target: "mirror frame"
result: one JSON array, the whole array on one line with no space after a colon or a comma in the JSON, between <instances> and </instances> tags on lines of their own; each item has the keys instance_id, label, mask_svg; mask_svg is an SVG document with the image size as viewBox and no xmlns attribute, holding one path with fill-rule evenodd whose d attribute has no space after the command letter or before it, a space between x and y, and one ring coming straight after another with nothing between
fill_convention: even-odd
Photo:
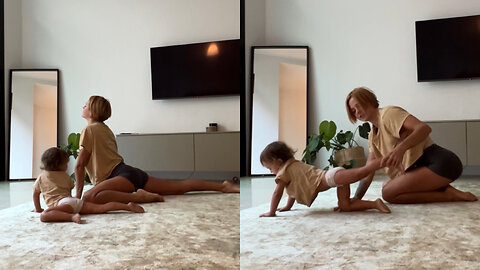
<instances>
[{"instance_id":1,"label":"mirror frame","mask_svg":"<svg viewBox=\"0 0 480 270\"><path fill-rule=\"evenodd\" d=\"M9 69L9 80L8 89L9 93L8 98L8 133L6 141L7 145L6 146L7 149L6 154L6 181L18 181L31 180L35 180L36 178L32 178L10 179L10 167L11 129L11 119L12 105L13 99L12 84L13 72L23 71L26 72L34 72L39 71L43 72L48 71L53 71L57 72L57 93L56 91L57 97L56 111L57 123L56 146L58 145L59 133L59 101L60 75L60 69Z\"/></svg>"},{"instance_id":2,"label":"mirror frame","mask_svg":"<svg viewBox=\"0 0 480 270\"><path fill-rule=\"evenodd\" d=\"M306 98L305 102L306 106L306 126L305 135L306 133L305 141L307 144L308 140L309 121L308 115L308 111L309 87L309 72L309 47L307 46L291 45L293 46L251 46L250 55L250 77L249 86L250 92L248 96L249 108L249 135L247 165L247 172L249 176L273 176L273 174L252 174L252 170L251 166L252 162L252 136L253 132L252 128L253 122L253 105L254 83L255 79L254 70L254 57L255 49L306 49Z\"/></svg>"}]
</instances>

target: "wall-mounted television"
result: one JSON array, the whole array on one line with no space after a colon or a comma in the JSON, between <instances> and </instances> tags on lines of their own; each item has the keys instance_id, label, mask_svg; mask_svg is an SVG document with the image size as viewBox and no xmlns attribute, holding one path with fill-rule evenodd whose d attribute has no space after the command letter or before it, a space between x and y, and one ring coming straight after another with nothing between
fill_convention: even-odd
<instances>
[{"instance_id":1,"label":"wall-mounted television","mask_svg":"<svg viewBox=\"0 0 480 270\"><path fill-rule=\"evenodd\" d=\"M470 16L418 21L415 23L416 33L417 75L418 82L444 80L456 80L477 78L480 77L480 15Z\"/></svg>"},{"instance_id":2,"label":"wall-mounted television","mask_svg":"<svg viewBox=\"0 0 480 270\"><path fill-rule=\"evenodd\" d=\"M241 89L241 60L242 53L240 39L226 40L150 48L151 64L152 96L153 100L164 99L194 97L217 96L240 95Z\"/></svg>"}]
</instances>

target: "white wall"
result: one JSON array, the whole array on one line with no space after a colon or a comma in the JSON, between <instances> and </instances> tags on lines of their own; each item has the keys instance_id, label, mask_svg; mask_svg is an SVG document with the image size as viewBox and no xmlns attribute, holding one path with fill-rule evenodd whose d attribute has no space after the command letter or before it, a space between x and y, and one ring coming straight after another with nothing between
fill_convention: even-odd
<instances>
[{"instance_id":1,"label":"white wall","mask_svg":"<svg viewBox=\"0 0 480 270\"><path fill-rule=\"evenodd\" d=\"M393 104L402 106L423 121L442 120L480 119L480 110L477 105L480 98L480 80L464 81L452 81L417 83L416 78L415 21L419 20L480 14L480 0L425 0L421 1L415 0L392 1L374 0L359 1L355 0L338 1L334 0L265 0L265 45L306 45L310 47L309 84L309 130L314 133L322 119L335 120L340 129L354 129L353 125L349 123L345 110L344 100L348 92L359 86L367 86L377 94L381 106ZM247 48L257 43L246 44ZM246 22L250 16L247 12ZM325 159L322 164L327 164Z\"/></svg>"},{"instance_id":2,"label":"white wall","mask_svg":"<svg viewBox=\"0 0 480 270\"><path fill-rule=\"evenodd\" d=\"M13 46L21 47L22 68L60 68L60 142L65 141L69 132L80 132L87 122L80 117L82 107L90 95L103 95L112 102L112 118L106 122L115 133L128 132L150 133L173 132L202 132L210 122L217 122L222 130L236 131L240 129L239 96L159 101L153 101L151 97L150 57L150 47L228 39L240 38L240 5L238 0L85 0L81 1L69 0L52 0L46 1L22 0L21 13L21 44L6 44L6 53ZM6 64L6 69L16 67L13 62ZM5 14L10 14L8 7L12 4L6 4ZM6 28L17 26L6 23ZM7 30L5 40L10 40Z\"/></svg>"}]
</instances>

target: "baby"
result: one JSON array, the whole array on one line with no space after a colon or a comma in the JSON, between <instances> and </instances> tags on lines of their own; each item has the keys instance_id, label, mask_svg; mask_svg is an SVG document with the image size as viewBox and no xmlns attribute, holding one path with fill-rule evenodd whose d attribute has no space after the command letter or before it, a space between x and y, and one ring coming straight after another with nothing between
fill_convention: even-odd
<instances>
[{"instance_id":1,"label":"baby","mask_svg":"<svg viewBox=\"0 0 480 270\"><path fill-rule=\"evenodd\" d=\"M380 168L380 161L375 161L367 163L364 167L346 170L342 167L338 167L325 171L299 161L294 158L294 151L287 145L283 142L277 141L268 145L262 152L260 158L262 165L276 175L275 182L277 184L271 200L270 211L259 216L262 217L271 217L276 215L277 208L283 194L285 188L288 195L287 206L278 209L278 211L286 211L290 210L295 201L302 204L309 206L313 203L319 192L325 191L333 187L337 187L338 204L340 211L361 211L371 209L376 209L383 213L390 213L390 209L385 205L380 198L374 201L360 200L350 200L350 184L356 182L367 176L372 172Z\"/></svg>"},{"instance_id":2,"label":"baby","mask_svg":"<svg viewBox=\"0 0 480 270\"><path fill-rule=\"evenodd\" d=\"M82 223L80 214L94 214L105 213L109 211L120 210L124 210L143 214L144 210L141 206L131 202L127 204L116 202L111 202L104 204L97 204L83 201L83 200L71 197L71 191L74 186L72 179L66 172L68 164L69 158L68 154L60 148L53 147L46 150L42 155L41 159L43 172L36 180L33 187L33 199L35 208L34 211L41 213L40 220L43 222L53 222L70 221L78 223ZM48 207L44 212L41 207L39 198L41 193Z\"/></svg>"}]
</instances>

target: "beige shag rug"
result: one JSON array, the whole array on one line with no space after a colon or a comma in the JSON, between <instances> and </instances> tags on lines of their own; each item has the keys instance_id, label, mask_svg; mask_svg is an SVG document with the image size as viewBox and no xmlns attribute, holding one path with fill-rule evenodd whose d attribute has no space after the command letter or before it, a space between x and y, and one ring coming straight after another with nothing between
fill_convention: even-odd
<instances>
[{"instance_id":1,"label":"beige shag rug","mask_svg":"<svg viewBox=\"0 0 480 270\"><path fill-rule=\"evenodd\" d=\"M239 194L197 193L179 196L166 196L166 202L143 204L146 212L142 214L117 211L106 214L82 216L87 224L65 223L44 223L40 222L38 213L32 213L33 203L27 203L0 211L0 269L133 269L239 269Z\"/></svg>"},{"instance_id":2,"label":"beige shag rug","mask_svg":"<svg viewBox=\"0 0 480 270\"><path fill-rule=\"evenodd\" d=\"M437 203L418 205L387 205L392 209L392 214L382 214L374 210L363 212L337 213L331 211L337 202L335 188L320 194L311 208L295 204L292 211L281 213L275 218L258 218L258 215L268 211L269 203L240 211L241 238L240 259L241 269L400 269L480 269L480 202ZM453 186L480 196L480 178L475 179L461 179L454 182ZM374 199L379 196L382 182L375 180L366 195L366 199ZM286 202L285 198L281 201L281 207Z\"/></svg>"}]
</instances>

